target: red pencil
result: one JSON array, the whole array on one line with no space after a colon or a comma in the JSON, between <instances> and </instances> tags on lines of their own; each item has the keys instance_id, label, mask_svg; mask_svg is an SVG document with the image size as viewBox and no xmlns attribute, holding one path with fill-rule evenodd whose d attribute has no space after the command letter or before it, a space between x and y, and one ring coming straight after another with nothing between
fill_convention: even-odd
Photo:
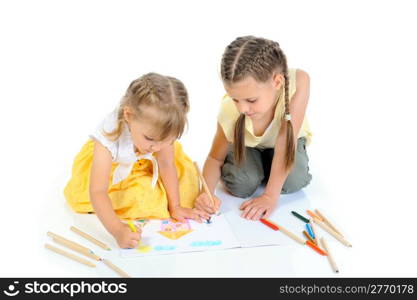
<instances>
[{"instance_id":1,"label":"red pencil","mask_svg":"<svg viewBox=\"0 0 417 300\"><path fill-rule=\"evenodd\" d=\"M261 222L272 229L276 231L280 229L279 228L277 225L270 221L265 219L260 219Z\"/></svg>"},{"instance_id":2,"label":"red pencil","mask_svg":"<svg viewBox=\"0 0 417 300\"><path fill-rule=\"evenodd\" d=\"M328 255L327 254L327 253L318 247L313 243L308 240L307 241L307 245L318 253L324 256Z\"/></svg>"}]
</instances>

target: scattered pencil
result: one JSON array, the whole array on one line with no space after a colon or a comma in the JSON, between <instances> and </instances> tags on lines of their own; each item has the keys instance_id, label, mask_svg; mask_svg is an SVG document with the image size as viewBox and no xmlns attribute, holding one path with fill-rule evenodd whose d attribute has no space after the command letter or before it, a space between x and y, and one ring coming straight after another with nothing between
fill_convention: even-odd
<instances>
[{"instance_id":1,"label":"scattered pencil","mask_svg":"<svg viewBox=\"0 0 417 300\"><path fill-rule=\"evenodd\" d=\"M318 225L324 230L326 231L338 240L343 244L346 246L351 247L353 246L345 239L334 231L326 224L315 218L313 218L313 222L314 222Z\"/></svg>"},{"instance_id":2,"label":"scattered pencil","mask_svg":"<svg viewBox=\"0 0 417 300\"><path fill-rule=\"evenodd\" d=\"M310 224L308 223L307 222L306 227L307 231L312 238L313 239L315 238L315 234L314 234Z\"/></svg>"},{"instance_id":3,"label":"scattered pencil","mask_svg":"<svg viewBox=\"0 0 417 300\"><path fill-rule=\"evenodd\" d=\"M313 211L307 210L307 212L312 218L316 218L320 220L321 221L325 221L317 215L312 212Z\"/></svg>"},{"instance_id":4,"label":"scattered pencil","mask_svg":"<svg viewBox=\"0 0 417 300\"><path fill-rule=\"evenodd\" d=\"M199 167L198 166L197 162L194 162L194 164L196 168L199 175L200 180L201 180L204 191L209 197L213 208L215 208L215 204L214 199L209 189L201 171ZM215 215L219 215L220 213L221 212L217 211L216 210Z\"/></svg>"},{"instance_id":5,"label":"scattered pencil","mask_svg":"<svg viewBox=\"0 0 417 300\"><path fill-rule=\"evenodd\" d=\"M304 230L303 233L306 238L310 241L315 244L315 242L309 234Z\"/></svg>"},{"instance_id":6,"label":"scattered pencil","mask_svg":"<svg viewBox=\"0 0 417 300\"><path fill-rule=\"evenodd\" d=\"M54 252L59 254L76 261L87 266L92 267L96 267L96 265L85 259L77 256L71 253L65 251L61 249L48 244L45 244L45 247L50 250Z\"/></svg>"},{"instance_id":7,"label":"scattered pencil","mask_svg":"<svg viewBox=\"0 0 417 300\"><path fill-rule=\"evenodd\" d=\"M324 249L327 253L327 257L330 264L334 272L339 273L339 270L336 264L330 251L326 241L325 241L323 237L321 239L321 244L322 244Z\"/></svg>"},{"instance_id":8,"label":"scattered pencil","mask_svg":"<svg viewBox=\"0 0 417 300\"><path fill-rule=\"evenodd\" d=\"M276 224L269 220L265 219L260 219L261 222L272 229L276 231L280 229L278 227Z\"/></svg>"},{"instance_id":9,"label":"scattered pencil","mask_svg":"<svg viewBox=\"0 0 417 300\"><path fill-rule=\"evenodd\" d=\"M132 276L130 276L124 271L118 267L108 260L107 259L103 259L104 264L105 264L110 268L121 276L121 277L125 278L129 278Z\"/></svg>"},{"instance_id":10,"label":"scattered pencil","mask_svg":"<svg viewBox=\"0 0 417 300\"><path fill-rule=\"evenodd\" d=\"M280 231L287 235L287 236L291 238L295 241L299 243L304 245L307 242L296 235L280 225L277 225Z\"/></svg>"},{"instance_id":11,"label":"scattered pencil","mask_svg":"<svg viewBox=\"0 0 417 300\"><path fill-rule=\"evenodd\" d=\"M315 210L316 212L323 221L325 223L332 229L342 237L344 237L335 227L321 212L316 209Z\"/></svg>"},{"instance_id":12,"label":"scattered pencil","mask_svg":"<svg viewBox=\"0 0 417 300\"><path fill-rule=\"evenodd\" d=\"M321 249L313 243L312 242L308 240L307 242L306 242L308 246L318 253L324 256L328 255L327 254L326 252Z\"/></svg>"},{"instance_id":13,"label":"scattered pencil","mask_svg":"<svg viewBox=\"0 0 417 300\"><path fill-rule=\"evenodd\" d=\"M82 246L82 245L75 242L67 239L57 234L53 233L49 231L48 233L47 231L47 235L53 238L54 241L72 249L73 250L74 250L85 255L88 255L88 253L93 254L94 254L94 252L86 247Z\"/></svg>"},{"instance_id":14,"label":"scattered pencil","mask_svg":"<svg viewBox=\"0 0 417 300\"><path fill-rule=\"evenodd\" d=\"M55 242L70 249L74 250L74 251L79 253L92 259L99 261L101 260L101 258L93 253L92 252L91 250L86 250L81 247L80 247L75 244L71 243L66 240L61 239L57 238L54 237L53 240Z\"/></svg>"},{"instance_id":15,"label":"scattered pencil","mask_svg":"<svg viewBox=\"0 0 417 300\"><path fill-rule=\"evenodd\" d=\"M291 211L292 214L299 219L306 223L309 223L309 219L308 219L294 211Z\"/></svg>"},{"instance_id":16,"label":"scattered pencil","mask_svg":"<svg viewBox=\"0 0 417 300\"><path fill-rule=\"evenodd\" d=\"M93 243L102 248L106 250L111 250L111 248L106 245L106 244L96 239L90 235L73 226L71 226L70 229L74 232L88 240Z\"/></svg>"},{"instance_id":17,"label":"scattered pencil","mask_svg":"<svg viewBox=\"0 0 417 300\"><path fill-rule=\"evenodd\" d=\"M313 232L314 236L314 238L313 238L315 242L316 245L319 246L320 246L319 244L319 240L316 232L314 222L313 223L310 219L310 223L309 223Z\"/></svg>"}]
</instances>

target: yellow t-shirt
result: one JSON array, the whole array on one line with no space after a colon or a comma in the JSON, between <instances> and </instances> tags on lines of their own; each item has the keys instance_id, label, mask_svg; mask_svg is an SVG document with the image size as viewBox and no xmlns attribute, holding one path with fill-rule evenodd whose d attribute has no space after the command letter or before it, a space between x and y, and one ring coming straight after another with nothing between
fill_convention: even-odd
<instances>
[{"instance_id":1,"label":"yellow t-shirt","mask_svg":"<svg viewBox=\"0 0 417 300\"><path fill-rule=\"evenodd\" d=\"M281 124L285 111L285 91L284 86L282 86L279 94L279 98L276 107L274 117L270 124L261 136L257 136L254 134L252 121L249 117L245 118L245 147L254 147L262 149L270 148L274 148L277 136L279 132ZM220 111L217 119L223 130L227 140L231 143L233 143L234 130L235 124L240 114L235 105L231 97L225 95L222 100ZM288 69L289 81L289 100L291 100L296 90L296 69ZM305 137L309 146L312 134L306 117L305 117L297 138Z\"/></svg>"}]
</instances>

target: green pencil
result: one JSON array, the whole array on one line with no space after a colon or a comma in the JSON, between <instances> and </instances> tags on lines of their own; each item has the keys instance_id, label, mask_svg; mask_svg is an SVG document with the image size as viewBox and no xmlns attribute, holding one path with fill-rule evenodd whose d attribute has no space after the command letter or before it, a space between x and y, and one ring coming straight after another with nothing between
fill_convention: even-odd
<instances>
[{"instance_id":1,"label":"green pencil","mask_svg":"<svg viewBox=\"0 0 417 300\"><path fill-rule=\"evenodd\" d=\"M303 222L308 223L310 222L309 219L306 218L294 211L291 211L292 214L296 217L303 221Z\"/></svg>"}]
</instances>

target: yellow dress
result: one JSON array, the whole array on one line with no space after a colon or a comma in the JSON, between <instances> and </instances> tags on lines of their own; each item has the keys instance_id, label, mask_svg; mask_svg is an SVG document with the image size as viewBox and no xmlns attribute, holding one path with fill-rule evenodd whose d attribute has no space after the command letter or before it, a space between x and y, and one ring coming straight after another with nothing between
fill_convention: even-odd
<instances>
[{"instance_id":1,"label":"yellow dress","mask_svg":"<svg viewBox=\"0 0 417 300\"><path fill-rule=\"evenodd\" d=\"M153 165L150 160L144 159L134 162L133 166L127 177L114 184L113 177L114 171L120 165L114 158L109 184L108 195L111 200L113 208L119 217L125 219L150 218L169 218L168 204L167 195L160 177L159 176L154 188L152 187L153 169ZM90 172L93 159L94 140L90 139L84 145L81 150L75 158L72 170L72 176L64 190L64 194L69 205L75 212L82 213L87 213L94 212L89 195ZM175 144L175 164L178 176L180 197L180 203L182 207L192 208L195 200L199 193L199 187L198 174L192 161L183 151L178 140ZM103 145L110 149L112 148L108 145Z\"/></svg>"}]
</instances>

